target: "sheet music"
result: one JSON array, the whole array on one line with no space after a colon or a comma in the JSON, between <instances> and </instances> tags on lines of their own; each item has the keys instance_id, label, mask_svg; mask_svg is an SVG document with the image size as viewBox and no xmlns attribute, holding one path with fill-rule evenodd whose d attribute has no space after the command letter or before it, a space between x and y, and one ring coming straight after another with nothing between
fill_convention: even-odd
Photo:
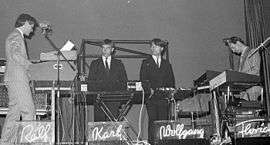
<instances>
[{"instance_id":1,"label":"sheet music","mask_svg":"<svg viewBox=\"0 0 270 145\"><path fill-rule=\"evenodd\" d=\"M61 51L69 51L75 46L74 43L72 43L69 39L65 44L60 50Z\"/></svg>"}]
</instances>

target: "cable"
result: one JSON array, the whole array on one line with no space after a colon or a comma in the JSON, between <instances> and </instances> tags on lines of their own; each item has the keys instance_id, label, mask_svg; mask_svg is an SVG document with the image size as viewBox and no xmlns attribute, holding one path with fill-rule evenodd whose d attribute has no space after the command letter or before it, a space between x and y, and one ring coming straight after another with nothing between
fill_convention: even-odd
<instances>
[{"instance_id":1,"label":"cable","mask_svg":"<svg viewBox=\"0 0 270 145\"><path fill-rule=\"evenodd\" d=\"M143 87L142 89L142 102L140 111L139 116L139 120L138 125L139 129L137 139L136 139L138 143L139 139L141 132L141 128L142 118L142 114L144 103L145 93Z\"/></svg>"}]
</instances>

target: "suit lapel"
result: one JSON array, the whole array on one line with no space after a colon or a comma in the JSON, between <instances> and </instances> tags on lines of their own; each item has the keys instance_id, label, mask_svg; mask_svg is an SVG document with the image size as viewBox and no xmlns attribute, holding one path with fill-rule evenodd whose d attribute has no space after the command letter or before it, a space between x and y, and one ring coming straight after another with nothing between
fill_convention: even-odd
<instances>
[{"instance_id":1,"label":"suit lapel","mask_svg":"<svg viewBox=\"0 0 270 145\"><path fill-rule=\"evenodd\" d=\"M112 73L116 67L116 61L112 56L110 67L111 65L110 70Z\"/></svg>"},{"instance_id":2,"label":"suit lapel","mask_svg":"<svg viewBox=\"0 0 270 145\"><path fill-rule=\"evenodd\" d=\"M22 49L23 53L27 56L27 60L29 58L28 55L28 53L26 49L26 42L24 38L21 34L19 30L15 29L15 33L18 33L21 39L20 45L21 43L22 47L23 51Z\"/></svg>"},{"instance_id":3,"label":"suit lapel","mask_svg":"<svg viewBox=\"0 0 270 145\"><path fill-rule=\"evenodd\" d=\"M102 58L100 58L99 63L100 66L99 66L102 71L103 69L104 75L105 73L108 77L110 73L110 72L113 67L113 59L111 59L110 69L107 69L105 66Z\"/></svg>"},{"instance_id":4,"label":"suit lapel","mask_svg":"<svg viewBox=\"0 0 270 145\"><path fill-rule=\"evenodd\" d=\"M244 53L241 59L239 67L239 71L242 71L244 65L245 65L247 57L251 49L250 48L249 46Z\"/></svg>"},{"instance_id":5,"label":"suit lapel","mask_svg":"<svg viewBox=\"0 0 270 145\"><path fill-rule=\"evenodd\" d=\"M150 62L151 65L154 66L155 69L158 69L159 68L154 59L152 58L154 57L151 57Z\"/></svg>"}]
</instances>

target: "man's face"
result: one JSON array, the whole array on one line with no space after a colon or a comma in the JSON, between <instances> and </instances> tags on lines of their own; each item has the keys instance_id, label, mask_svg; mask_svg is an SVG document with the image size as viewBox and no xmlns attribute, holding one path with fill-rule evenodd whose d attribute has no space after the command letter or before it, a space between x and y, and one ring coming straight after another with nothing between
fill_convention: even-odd
<instances>
[{"instance_id":1,"label":"man's face","mask_svg":"<svg viewBox=\"0 0 270 145\"><path fill-rule=\"evenodd\" d=\"M25 29L26 30L24 34L27 36L29 36L34 30L34 24L30 23L28 22L30 21L26 21L24 25Z\"/></svg>"},{"instance_id":2,"label":"man's face","mask_svg":"<svg viewBox=\"0 0 270 145\"><path fill-rule=\"evenodd\" d=\"M105 44L106 45L102 45L102 55L106 57L109 57L113 51L114 49L111 45Z\"/></svg>"},{"instance_id":3,"label":"man's face","mask_svg":"<svg viewBox=\"0 0 270 145\"><path fill-rule=\"evenodd\" d=\"M237 54L241 54L242 52L242 50L238 43L237 41L237 43L233 44L235 43L229 43L228 45L232 51L233 53Z\"/></svg>"},{"instance_id":4,"label":"man's face","mask_svg":"<svg viewBox=\"0 0 270 145\"><path fill-rule=\"evenodd\" d=\"M163 52L163 47L158 46L154 44L153 43L151 47L152 53L153 55L157 56L161 55L162 50Z\"/></svg>"}]
</instances>

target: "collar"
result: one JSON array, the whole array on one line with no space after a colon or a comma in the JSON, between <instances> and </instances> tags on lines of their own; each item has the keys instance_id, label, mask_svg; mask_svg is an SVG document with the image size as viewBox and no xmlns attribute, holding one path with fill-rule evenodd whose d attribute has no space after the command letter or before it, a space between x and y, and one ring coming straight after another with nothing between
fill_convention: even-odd
<instances>
[{"instance_id":1,"label":"collar","mask_svg":"<svg viewBox=\"0 0 270 145\"><path fill-rule=\"evenodd\" d=\"M161 60L161 56L158 56L152 55L152 59L153 58L156 63L158 59L160 62Z\"/></svg>"},{"instance_id":2,"label":"collar","mask_svg":"<svg viewBox=\"0 0 270 145\"><path fill-rule=\"evenodd\" d=\"M110 62L111 60L111 56L109 56L108 58L107 56L107 61ZM106 59L106 57L104 56L102 56L102 60L105 61Z\"/></svg>"},{"instance_id":3,"label":"collar","mask_svg":"<svg viewBox=\"0 0 270 145\"><path fill-rule=\"evenodd\" d=\"M241 54L241 57L245 56L247 54L249 54L247 53L251 50L250 47L245 47L245 48Z\"/></svg>"},{"instance_id":4,"label":"collar","mask_svg":"<svg viewBox=\"0 0 270 145\"><path fill-rule=\"evenodd\" d=\"M23 38L24 38L24 35L21 29L20 28L16 28L20 33Z\"/></svg>"}]
</instances>

